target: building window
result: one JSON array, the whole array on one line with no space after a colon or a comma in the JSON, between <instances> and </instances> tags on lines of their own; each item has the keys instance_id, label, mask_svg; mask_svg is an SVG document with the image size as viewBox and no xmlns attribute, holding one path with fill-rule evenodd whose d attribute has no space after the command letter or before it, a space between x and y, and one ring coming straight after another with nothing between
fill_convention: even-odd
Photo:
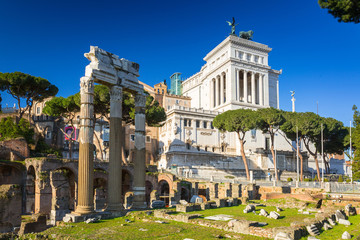
<instances>
[{"instance_id":1,"label":"building window","mask_svg":"<svg viewBox=\"0 0 360 240\"><path fill-rule=\"evenodd\" d=\"M186 143L186 147L189 151L190 149L190 143Z\"/></svg>"},{"instance_id":2,"label":"building window","mask_svg":"<svg viewBox=\"0 0 360 240\"><path fill-rule=\"evenodd\" d=\"M176 100L176 104L179 104L179 100Z\"/></svg>"},{"instance_id":3,"label":"building window","mask_svg":"<svg viewBox=\"0 0 360 240\"><path fill-rule=\"evenodd\" d=\"M151 136L146 136L146 142L149 143L151 142Z\"/></svg>"},{"instance_id":4,"label":"building window","mask_svg":"<svg viewBox=\"0 0 360 240\"><path fill-rule=\"evenodd\" d=\"M36 114L40 114L41 113L41 109L42 108L38 107L36 109Z\"/></svg>"},{"instance_id":5,"label":"building window","mask_svg":"<svg viewBox=\"0 0 360 240\"><path fill-rule=\"evenodd\" d=\"M164 90L162 90L162 94L164 94Z\"/></svg>"},{"instance_id":6,"label":"building window","mask_svg":"<svg viewBox=\"0 0 360 240\"><path fill-rule=\"evenodd\" d=\"M184 119L184 126L187 127L188 123L187 119Z\"/></svg>"},{"instance_id":7,"label":"building window","mask_svg":"<svg viewBox=\"0 0 360 240\"><path fill-rule=\"evenodd\" d=\"M135 136L136 135L132 134L130 136L130 141L134 142L135 140Z\"/></svg>"},{"instance_id":8,"label":"building window","mask_svg":"<svg viewBox=\"0 0 360 240\"><path fill-rule=\"evenodd\" d=\"M270 138L266 137L265 140L265 150L269 150L270 148Z\"/></svg>"},{"instance_id":9,"label":"building window","mask_svg":"<svg viewBox=\"0 0 360 240\"><path fill-rule=\"evenodd\" d=\"M203 121L203 128L205 128L206 130L207 126L207 122L205 121Z\"/></svg>"},{"instance_id":10,"label":"building window","mask_svg":"<svg viewBox=\"0 0 360 240\"><path fill-rule=\"evenodd\" d=\"M188 126L191 127L191 121L192 120L188 119Z\"/></svg>"},{"instance_id":11,"label":"building window","mask_svg":"<svg viewBox=\"0 0 360 240\"><path fill-rule=\"evenodd\" d=\"M212 147L212 152L215 152L215 147Z\"/></svg>"},{"instance_id":12,"label":"building window","mask_svg":"<svg viewBox=\"0 0 360 240\"><path fill-rule=\"evenodd\" d=\"M196 120L196 128L200 128L200 121L198 120Z\"/></svg>"},{"instance_id":13,"label":"building window","mask_svg":"<svg viewBox=\"0 0 360 240\"><path fill-rule=\"evenodd\" d=\"M243 52L239 52L239 59L241 59L242 61L244 53Z\"/></svg>"},{"instance_id":14,"label":"building window","mask_svg":"<svg viewBox=\"0 0 360 240\"><path fill-rule=\"evenodd\" d=\"M224 152L225 150L225 148L222 144L221 149L221 151Z\"/></svg>"},{"instance_id":15,"label":"building window","mask_svg":"<svg viewBox=\"0 0 360 240\"><path fill-rule=\"evenodd\" d=\"M251 132L251 138L254 139L256 138L256 129L252 129Z\"/></svg>"},{"instance_id":16,"label":"building window","mask_svg":"<svg viewBox=\"0 0 360 240\"><path fill-rule=\"evenodd\" d=\"M255 60L254 58L256 64L257 63L259 62L259 56L255 56Z\"/></svg>"},{"instance_id":17,"label":"building window","mask_svg":"<svg viewBox=\"0 0 360 240\"><path fill-rule=\"evenodd\" d=\"M247 54L246 57L248 62L249 61L251 60L251 54Z\"/></svg>"},{"instance_id":18,"label":"building window","mask_svg":"<svg viewBox=\"0 0 360 240\"><path fill-rule=\"evenodd\" d=\"M210 124L211 129L214 129L213 123L211 121Z\"/></svg>"}]
</instances>

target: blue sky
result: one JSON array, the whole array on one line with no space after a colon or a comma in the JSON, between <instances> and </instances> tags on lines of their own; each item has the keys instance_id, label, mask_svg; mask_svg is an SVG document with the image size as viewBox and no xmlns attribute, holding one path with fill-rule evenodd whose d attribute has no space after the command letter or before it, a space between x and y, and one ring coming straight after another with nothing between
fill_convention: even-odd
<instances>
[{"instance_id":1,"label":"blue sky","mask_svg":"<svg viewBox=\"0 0 360 240\"><path fill-rule=\"evenodd\" d=\"M199 71L204 62L203 57L229 35L230 29L226 22L234 16L238 24L237 31L254 30L254 41L269 45L273 50L269 56L269 65L275 69L283 69L283 73L280 77L280 108L291 111L290 90L296 90L296 111L316 111L316 102L319 101L319 115L327 117L332 117L342 121L348 126L353 114L351 109L354 104L360 106L359 90L360 86L360 24L340 23L324 10L319 7L316 0L298 1L279 0L273 1L209 1L38 1L9 1L1 0L0 5L0 72L20 71L45 78L59 87L59 96L66 96L79 92L79 79L83 76L88 60L82 55L89 50L89 46L94 45L140 64L140 80L151 85L168 78L175 72L182 72L185 78ZM3 104L13 105L14 100L2 93Z\"/></svg>"}]
</instances>

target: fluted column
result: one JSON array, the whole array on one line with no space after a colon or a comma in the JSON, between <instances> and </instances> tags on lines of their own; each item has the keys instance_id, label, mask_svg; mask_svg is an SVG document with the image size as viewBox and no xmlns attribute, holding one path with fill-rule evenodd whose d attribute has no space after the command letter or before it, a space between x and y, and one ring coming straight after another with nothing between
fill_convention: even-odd
<instances>
[{"instance_id":1,"label":"fluted column","mask_svg":"<svg viewBox=\"0 0 360 240\"><path fill-rule=\"evenodd\" d=\"M210 109L214 107L215 106L214 102L215 104L214 99L215 101L214 97L215 99L214 94L214 83L213 78L210 82Z\"/></svg>"},{"instance_id":2,"label":"fluted column","mask_svg":"<svg viewBox=\"0 0 360 240\"><path fill-rule=\"evenodd\" d=\"M136 208L147 208L146 202L145 195L145 178L146 166L145 159L146 155L145 140L145 107L146 99L145 95L137 94L135 97L135 156L134 169L135 173L133 189L134 194L134 198L133 207Z\"/></svg>"},{"instance_id":3,"label":"fluted column","mask_svg":"<svg viewBox=\"0 0 360 240\"><path fill-rule=\"evenodd\" d=\"M243 74L244 73L243 77L244 76L243 78L244 84L243 83L244 87L244 102L247 103L248 103L248 87L247 82L248 84L247 75L247 71L244 70Z\"/></svg>"},{"instance_id":4,"label":"fluted column","mask_svg":"<svg viewBox=\"0 0 360 240\"><path fill-rule=\"evenodd\" d=\"M223 74L221 74L219 79L220 81L220 100L219 105L223 104L224 102L224 79Z\"/></svg>"},{"instance_id":5,"label":"fluted column","mask_svg":"<svg viewBox=\"0 0 360 240\"><path fill-rule=\"evenodd\" d=\"M255 99L256 101L256 95L255 97L256 93L255 78L255 74L253 71L251 74L251 100L252 104L255 104L256 103Z\"/></svg>"},{"instance_id":6,"label":"fluted column","mask_svg":"<svg viewBox=\"0 0 360 240\"><path fill-rule=\"evenodd\" d=\"M94 82L92 78L86 77L82 77L80 80L80 93L81 99L80 122L79 147L78 177L78 198L77 205L75 213L80 214L88 214L94 212L93 199L93 135L94 131L93 126L93 114L94 108L93 104L94 92Z\"/></svg>"},{"instance_id":7,"label":"fluted column","mask_svg":"<svg viewBox=\"0 0 360 240\"><path fill-rule=\"evenodd\" d=\"M216 107L218 106L219 94L218 80L217 76L215 79L215 107Z\"/></svg>"},{"instance_id":8,"label":"fluted column","mask_svg":"<svg viewBox=\"0 0 360 240\"><path fill-rule=\"evenodd\" d=\"M236 88L238 98L236 99L239 101L241 101L241 90L242 92L241 85L241 79L240 74L241 74L240 70L237 70L237 90Z\"/></svg>"},{"instance_id":9,"label":"fluted column","mask_svg":"<svg viewBox=\"0 0 360 240\"><path fill-rule=\"evenodd\" d=\"M120 211L122 208L121 195L122 197L122 152L121 154L122 145L121 143L122 139L122 87L118 86L112 86L110 90L110 124L109 159L109 168L108 191L108 205L107 210L112 211Z\"/></svg>"},{"instance_id":10,"label":"fluted column","mask_svg":"<svg viewBox=\"0 0 360 240\"><path fill-rule=\"evenodd\" d=\"M264 74L259 74L259 105L263 105L263 78Z\"/></svg>"}]
</instances>

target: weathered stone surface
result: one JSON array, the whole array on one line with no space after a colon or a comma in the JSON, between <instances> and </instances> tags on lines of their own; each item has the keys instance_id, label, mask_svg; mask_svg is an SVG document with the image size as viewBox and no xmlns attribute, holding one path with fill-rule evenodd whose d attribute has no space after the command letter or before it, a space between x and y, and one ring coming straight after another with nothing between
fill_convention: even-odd
<instances>
[{"instance_id":1,"label":"weathered stone surface","mask_svg":"<svg viewBox=\"0 0 360 240\"><path fill-rule=\"evenodd\" d=\"M244 220L240 220L233 222L234 226L233 228L234 232L246 234L250 233L249 232L249 227L257 224L257 222Z\"/></svg>"},{"instance_id":2,"label":"weathered stone surface","mask_svg":"<svg viewBox=\"0 0 360 240\"><path fill-rule=\"evenodd\" d=\"M211 209L210 208L210 204L208 203L202 203L200 204L201 210Z\"/></svg>"},{"instance_id":3,"label":"weathered stone surface","mask_svg":"<svg viewBox=\"0 0 360 240\"><path fill-rule=\"evenodd\" d=\"M221 207L225 207L226 205L226 200L224 199L214 199L215 202L218 208Z\"/></svg>"},{"instance_id":4,"label":"weathered stone surface","mask_svg":"<svg viewBox=\"0 0 360 240\"><path fill-rule=\"evenodd\" d=\"M336 224L336 222L331 218L329 218L327 219L330 224L330 225L335 226Z\"/></svg>"},{"instance_id":5,"label":"weathered stone surface","mask_svg":"<svg viewBox=\"0 0 360 240\"><path fill-rule=\"evenodd\" d=\"M324 230L328 230L333 228L331 225L325 222L323 226Z\"/></svg>"},{"instance_id":6,"label":"weathered stone surface","mask_svg":"<svg viewBox=\"0 0 360 240\"><path fill-rule=\"evenodd\" d=\"M165 206L165 202L160 200L156 200L151 203L151 208L164 208Z\"/></svg>"},{"instance_id":7,"label":"weathered stone surface","mask_svg":"<svg viewBox=\"0 0 360 240\"><path fill-rule=\"evenodd\" d=\"M89 223L94 223L98 221L100 219L96 218L90 218L86 220L86 221L84 222L88 224Z\"/></svg>"},{"instance_id":8,"label":"weathered stone surface","mask_svg":"<svg viewBox=\"0 0 360 240\"><path fill-rule=\"evenodd\" d=\"M280 217L280 214L274 211L273 211L271 212L270 213L268 217L270 218L277 219Z\"/></svg>"},{"instance_id":9,"label":"weathered stone surface","mask_svg":"<svg viewBox=\"0 0 360 240\"><path fill-rule=\"evenodd\" d=\"M259 215L261 215L266 217L270 214L264 209L261 209Z\"/></svg>"},{"instance_id":10,"label":"weathered stone surface","mask_svg":"<svg viewBox=\"0 0 360 240\"><path fill-rule=\"evenodd\" d=\"M44 215L37 215L33 217L33 221L31 222L22 222L20 228L19 233L17 234L22 235L28 233L34 232L39 232L43 231L47 228L46 221L46 216Z\"/></svg>"},{"instance_id":11,"label":"weathered stone surface","mask_svg":"<svg viewBox=\"0 0 360 240\"><path fill-rule=\"evenodd\" d=\"M7 232L11 231L14 226L20 226L21 222L21 210L22 198L21 189L18 185L8 184L2 184L0 187L0 232Z\"/></svg>"},{"instance_id":12,"label":"weathered stone surface","mask_svg":"<svg viewBox=\"0 0 360 240\"><path fill-rule=\"evenodd\" d=\"M182 205L187 205L189 203L185 200L181 200L178 202Z\"/></svg>"},{"instance_id":13,"label":"weathered stone surface","mask_svg":"<svg viewBox=\"0 0 360 240\"><path fill-rule=\"evenodd\" d=\"M248 213L254 211L255 210L255 206L250 204L251 205L247 205L243 211L244 213Z\"/></svg>"},{"instance_id":14,"label":"weathered stone surface","mask_svg":"<svg viewBox=\"0 0 360 240\"><path fill-rule=\"evenodd\" d=\"M340 222L338 221L341 219L346 220L346 216L339 210L338 209L335 213L336 221Z\"/></svg>"},{"instance_id":15,"label":"weathered stone surface","mask_svg":"<svg viewBox=\"0 0 360 240\"><path fill-rule=\"evenodd\" d=\"M276 211L281 212L279 211L283 211L283 209L279 207L276 207Z\"/></svg>"},{"instance_id":16,"label":"weathered stone surface","mask_svg":"<svg viewBox=\"0 0 360 240\"><path fill-rule=\"evenodd\" d=\"M306 228L308 232L311 236L316 236L320 234L320 233L317 227L315 227L317 226L313 224L311 225L306 227Z\"/></svg>"},{"instance_id":17,"label":"weathered stone surface","mask_svg":"<svg viewBox=\"0 0 360 240\"><path fill-rule=\"evenodd\" d=\"M275 236L274 240L294 240L293 238L289 238L291 237L286 233L282 232L280 232Z\"/></svg>"},{"instance_id":18,"label":"weathered stone surface","mask_svg":"<svg viewBox=\"0 0 360 240\"><path fill-rule=\"evenodd\" d=\"M194 211L194 209L193 205L187 205L177 204L176 207L176 211L179 212L185 212L183 213Z\"/></svg>"},{"instance_id":19,"label":"weathered stone surface","mask_svg":"<svg viewBox=\"0 0 360 240\"><path fill-rule=\"evenodd\" d=\"M348 216L352 216L356 215L356 208L351 206L353 205L351 204L349 204L345 206L345 214Z\"/></svg>"},{"instance_id":20,"label":"weathered stone surface","mask_svg":"<svg viewBox=\"0 0 360 240\"><path fill-rule=\"evenodd\" d=\"M344 225L348 226L351 225L350 221L348 220L343 219L339 219L338 223Z\"/></svg>"},{"instance_id":21,"label":"weathered stone surface","mask_svg":"<svg viewBox=\"0 0 360 240\"><path fill-rule=\"evenodd\" d=\"M351 239L351 235L346 231L342 234L342 239Z\"/></svg>"}]
</instances>

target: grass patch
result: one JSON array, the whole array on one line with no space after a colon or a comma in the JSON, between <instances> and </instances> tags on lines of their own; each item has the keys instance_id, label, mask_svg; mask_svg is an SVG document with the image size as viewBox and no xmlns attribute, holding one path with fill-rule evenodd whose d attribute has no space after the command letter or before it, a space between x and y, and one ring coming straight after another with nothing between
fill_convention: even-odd
<instances>
[{"instance_id":1,"label":"grass patch","mask_svg":"<svg viewBox=\"0 0 360 240\"><path fill-rule=\"evenodd\" d=\"M253 213L242 213L246 206L241 204L240 206L228 207L212 209L191 212L188 214L201 214L205 217L210 216L221 214L232 215L235 219L255 221L268 223L268 225L263 228L270 228L284 226L290 226L291 223L297 221L302 221L306 218L314 218L315 216L314 214L308 215L299 214L297 209L293 209L285 208L284 211L279 212L282 218L276 219L269 218L262 216L258 215L260 213L260 209L265 209L269 213L272 211L276 211L276 207L271 206L261 207L256 207L255 211L257 215L256 215Z\"/></svg>"},{"instance_id":2,"label":"grass patch","mask_svg":"<svg viewBox=\"0 0 360 240\"><path fill-rule=\"evenodd\" d=\"M128 239L183 239L187 238L200 239L217 239L221 236L226 239L225 235L229 234L232 238L236 235L236 239L249 240L263 240L267 239L248 235L244 235L232 233L227 233L219 229L199 226L192 224L165 220L161 219L161 221L166 221L166 224L156 223L154 217L141 215L141 217L135 217L131 216L118 218L107 220L102 220L96 223L89 224L83 223L71 223L51 228L41 233L46 239ZM24 239L34 239L34 234L27 234ZM134 221L130 223L126 223L125 218ZM145 229L148 231L141 231L141 229Z\"/></svg>"}]
</instances>

